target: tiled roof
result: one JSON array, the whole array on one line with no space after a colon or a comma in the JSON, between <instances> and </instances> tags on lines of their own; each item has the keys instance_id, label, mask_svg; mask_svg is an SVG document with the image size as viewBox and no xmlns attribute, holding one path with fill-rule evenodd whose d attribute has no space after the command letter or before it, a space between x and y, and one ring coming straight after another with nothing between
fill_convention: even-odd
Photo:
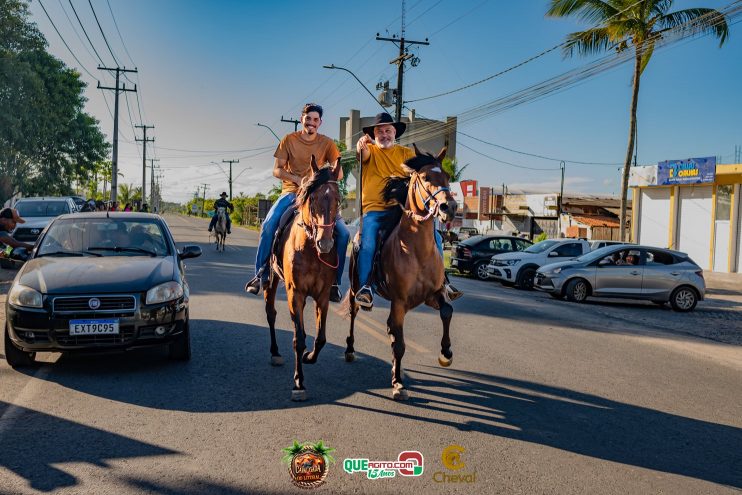
<instances>
[{"instance_id":1,"label":"tiled roof","mask_svg":"<svg viewBox=\"0 0 742 495\"><path fill-rule=\"evenodd\" d=\"M572 215L572 218L575 222L592 227L619 227L620 225L618 219L612 217L604 216L593 215L589 216L585 215Z\"/></svg>"}]
</instances>

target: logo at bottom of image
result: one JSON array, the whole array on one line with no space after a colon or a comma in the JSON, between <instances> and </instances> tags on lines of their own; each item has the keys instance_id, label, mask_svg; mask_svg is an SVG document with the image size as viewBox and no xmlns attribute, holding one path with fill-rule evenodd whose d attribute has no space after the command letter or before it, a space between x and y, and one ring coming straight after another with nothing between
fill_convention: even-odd
<instances>
[{"instance_id":1,"label":"logo at bottom of image","mask_svg":"<svg viewBox=\"0 0 742 495\"><path fill-rule=\"evenodd\" d=\"M422 453L415 451L403 451L398 456L397 461L384 461L370 460L366 458L346 458L343 463L343 468L346 473L351 474L361 472L365 473L368 479L394 478L398 474L409 477L418 477L422 475L424 470L424 459Z\"/></svg>"},{"instance_id":2,"label":"logo at bottom of image","mask_svg":"<svg viewBox=\"0 0 742 495\"><path fill-rule=\"evenodd\" d=\"M476 471L470 472L464 471L466 465L462 459L462 455L466 450L458 445L450 445L442 450L441 461L447 471L436 471L433 475L433 481L437 483L472 483L476 482Z\"/></svg>"},{"instance_id":3,"label":"logo at bottom of image","mask_svg":"<svg viewBox=\"0 0 742 495\"><path fill-rule=\"evenodd\" d=\"M327 446L321 441L314 443L309 442L305 443L299 443L295 439L291 447L283 448L284 455L282 459L288 466L290 474L293 484L301 488L315 488L323 484L327 477L329 470L329 465L335 462L334 458L329 454L336 449Z\"/></svg>"}]
</instances>

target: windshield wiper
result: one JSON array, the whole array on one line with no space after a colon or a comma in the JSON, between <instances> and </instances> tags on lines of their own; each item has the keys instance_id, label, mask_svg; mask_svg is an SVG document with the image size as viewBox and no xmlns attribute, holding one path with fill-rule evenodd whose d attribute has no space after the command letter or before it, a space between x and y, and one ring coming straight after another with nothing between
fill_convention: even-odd
<instances>
[{"instance_id":1,"label":"windshield wiper","mask_svg":"<svg viewBox=\"0 0 742 495\"><path fill-rule=\"evenodd\" d=\"M80 252L66 251L55 251L51 252L40 254L36 257L53 256L62 256L60 255L69 256L84 256L84 254ZM101 256L97 253L89 253L97 256Z\"/></svg>"},{"instance_id":2,"label":"windshield wiper","mask_svg":"<svg viewBox=\"0 0 742 495\"><path fill-rule=\"evenodd\" d=\"M90 247L87 251L94 251L92 250L101 251L126 252L136 252L146 254L152 257L156 257L158 254L152 251L134 247L120 247Z\"/></svg>"}]
</instances>

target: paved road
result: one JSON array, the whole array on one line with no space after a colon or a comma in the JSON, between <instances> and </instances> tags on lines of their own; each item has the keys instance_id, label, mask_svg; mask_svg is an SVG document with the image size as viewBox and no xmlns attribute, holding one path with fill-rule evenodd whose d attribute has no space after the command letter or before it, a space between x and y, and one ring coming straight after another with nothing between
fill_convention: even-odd
<instances>
[{"instance_id":1,"label":"paved road","mask_svg":"<svg viewBox=\"0 0 742 495\"><path fill-rule=\"evenodd\" d=\"M347 323L334 314L329 318L328 342L317 364L305 368L309 400L302 404L289 401L292 380L291 329L283 291L279 295L279 344L288 364L280 369L269 366L268 337L261 300L242 292L243 284L251 275L257 235L237 228L225 253L217 253L207 244L204 221L186 217L167 218L179 243L201 243L205 255L188 262L194 356L188 364L169 363L158 349L120 355L77 358L48 355L39 367L20 374L0 362L0 494L33 493L130 493L197 494L298 493L279 458L292 441L323 441L338 450L322 493L738 493L742 486L742 348L723 342L742 332L738 301L732 298L708 301L691 317L650 305L599 301L577 305L470 279L456 279L467 296L456 303L452 334L454 362L450 369L437 365L440 325L437 312L419 309L406 318L407 353L404 360L412 400L402 404L390 400L390 350L384 328L387 304L362 315L356 342L359 359L350 365L342 360ZM375 480L342 472L342 461L348 457L392 461L403 450L417 450L425 454L423 476ZM464 447L462 470L445 470L440 452L452 443ZM441 471L448 475L476 475L474 483L436 483ZM693 337L699 325L720 329L710 340Z\"/></svg>"}]
</instances>

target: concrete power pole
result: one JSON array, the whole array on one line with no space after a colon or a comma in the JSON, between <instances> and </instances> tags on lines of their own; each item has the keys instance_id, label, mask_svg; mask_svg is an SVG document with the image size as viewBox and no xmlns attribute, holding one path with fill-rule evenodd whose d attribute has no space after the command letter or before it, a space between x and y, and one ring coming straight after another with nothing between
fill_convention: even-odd
<instances>
[{"instance_id":1,"label":"concrete power pole","mask_svg":"<svg viewBox=\"0 0 742 495\"><path fill-rule=\"evenodd\" d=\"M113 90L115 95L114 123L113 138L112 161L111 188L111 195L110 200L115 202L117 199L117 186L118 164L118 126L119 104L119 96L120 92L137 92L136 83L133 89L127 89L125 83L120 87L120 73L137 73L137 69L115 68L110 68L98 66L98 70L115 71L115 88L101 86L99 81L97 87L98 89Z\"/></svg>"},{"instance_id":2,"label":"concrete power pole","mask_svg":"<svg viewBox=\"0 0 742 495\"><path fill-rule=\"evenodd\" d=\"M230 202L232 199L233 186L232 165L235 163L239 163L239 159L235 159L237 160L222 160L223 163L229 163L229 175L228 179L229 187L229 196Z\"/></svg>"},{"instance_id":3,"label":"concrete power pole","mask_svg":"<svg viewBox=\"0 0 742 495\"><path fill-rule=\"evenodd\" d=\"M203 191L202 210L202 215L205 215L205 201L206 191L209 186L208 184L202 184L204 189Z\"/></svg>"},{"instance_id":4,"label":"concrete power pole","mask_svg":"<svg viewBox=\"0 0 742 495\"><path fill-rule=\"evenodd\" d=\"M149 159L150 163L151 174L150 185L151 183L150 201L149 206L151 211L155 204L155 167L154 162L160 159ZM145 201L145 197L143 193L143 202Z\"/></svg>"},{"instance_id":5,"label":"concrete power pole","mask_svg":"<svg viewBox=\"0 0 742 495\"><path fill-rule=\"evenodd\" d=\"M294 130L296 133L299 124L302 123L298 120L290 119L284 119L283 115L282 117L281 115L281 122L292 123L294 124Z\"/></svg>"},{"instance_id":6,"label":"concrete power pole","mask_svg":"<svg viewBox=\"0 0 742 495\"><path fill-rule=\"evenodd\" d=\"M397 87L395 91L395 104L396 102L395 120L400 122L402 113L403 99L403 79L405 66L405 62L413 58L412 65L416 66L419 60L411 54L406 51L406 46L413 45L430 45L427 38L423 41L414 41L405 39L405 2L403 0L402 5L402 21L401 38L395 35L391 38L380 37L378 32L375 40L384 41L389 41L399 46L399 56L388 63L398 65L398 72Z\"/></svg>"},{"instance_id":7,"label":"concrete power pole","mask_svg":"<svg viewBox=\"0 0 742 495\"><path fill-rule=\"evenodd\" d=\"M143 130L143 139L139 139L135 137L135 142L143 142L143 152L142 185L142 202L146 201L146 167L147 157L146 153L147 147L147 142L154 142L154 138L147 138L147 129L154 129L154 126L142 125L136 125L135 127Z\"/></svg>"}]
</instances>

